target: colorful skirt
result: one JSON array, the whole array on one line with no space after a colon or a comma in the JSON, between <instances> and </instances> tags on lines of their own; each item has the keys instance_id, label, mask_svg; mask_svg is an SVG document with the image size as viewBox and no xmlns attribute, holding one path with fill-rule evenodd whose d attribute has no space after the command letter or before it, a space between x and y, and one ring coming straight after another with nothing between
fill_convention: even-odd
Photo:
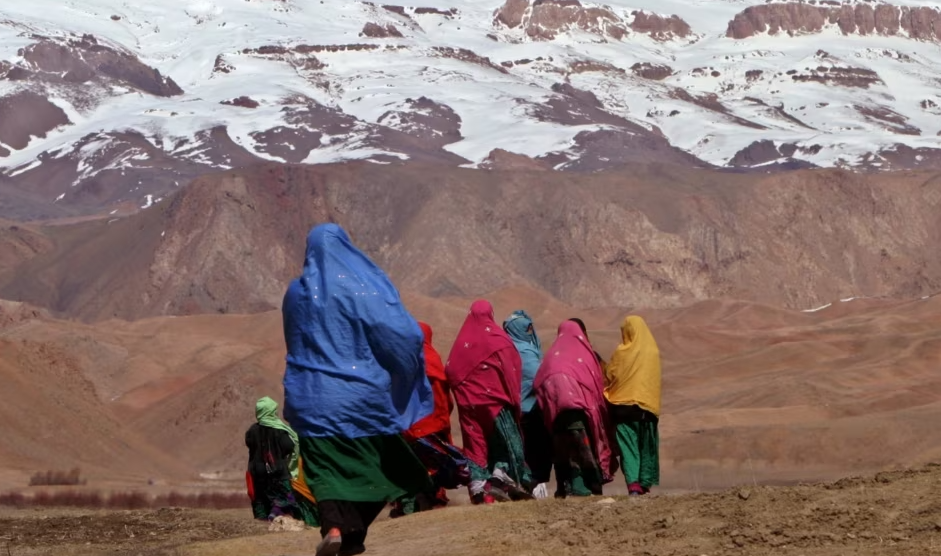
<instances>
[{"instance_id":1,"label":"colorful skirt","mask_svg":"<svg viewBox=\"0 0 941 556\"><path fill-rule=\"evenodd\" d=\"M531 498L532 478L530 470L525 461L523 442L518 425L510 408L503 408L497 415L493 432L488 439L488 468L484 469L472 461L468 461L471 481L469 487L472 501L477 502L481 498L489 494L498 500L523 499Z\"/></svg>"},{"instance_id":2,"label":"colorful skirt","mask_svg":"<svg viewBox=\"0 0 941 556\"><path fill-rule=\"evenodd\" d=\"M609 406L609 412L615 425L616 439L622 467L630 494L644 494L653 486L658 485L660 476L658 417L636 406Z\"/></svg>"},{"instance_id":3,"label":"colorful skirt","mask_svg":"<svg viewBox=\"0 0 941 556\"><path fill-rule=\"evenodd\" d=\"M556 417L553 428L554 458L557 484L556 497L602 495L603 474L594 451L586 414L580 410L565 410Z\"/></svg>"},{"instance_id":4,"label":"colorful skirt","mask_svg":"<svg viewBox=\"0 0 941 556\"><path fill-rule=\"evenodd\" d=\"M449 501L445 490L466 486L470 481L470 473L467 460L460 451L449 442L449 434L446 430L436 433L430 434L411 442L410 446L428 471L433 485L427 490L413 495L403 496L394 502L390 517L398 517L445 506Z\"/></svg>"},{"instance_id":5,"label":"colorful skirt","mask_svg":"<svg viewBox=\"0 0 941 556\"><path fill-rule=\"evenodd\" d=\"M427 470L400 434L351 439L338 437L322 438L301 437L299 442L304 475L312 493L318 503L328 500L335 500L355 502L390 502L402 496L425 491L430 487L431 483Z\"/></svg>"},{"instance_id":6,"label":"colorful skirt","mask_svg":"<svg viewBox=\"0 0 941 556\"><path fill-rule=\"evenodd\" d=\"M246 477L248 490L254 518L262 520L271 520L279 516L288 516L315 527L319 525L318 510L316 504L293 490L290 479L271 479L266 476L247 474Z\"/></svg>"}]
</instances>

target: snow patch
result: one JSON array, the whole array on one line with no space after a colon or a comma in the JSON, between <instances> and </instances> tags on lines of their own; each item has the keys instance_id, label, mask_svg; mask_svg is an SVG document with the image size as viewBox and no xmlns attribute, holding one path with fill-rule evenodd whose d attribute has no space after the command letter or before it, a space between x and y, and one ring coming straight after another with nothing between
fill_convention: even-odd
<instances>
[{"instance_id":1,"label":"snow patch","mask_svg":"<svg viewBox=\"0 0 941 556\"><path fill-rule=\"evenodd\" d=\"M36 168L42 164L42 160L37 159L21 167L16 169L7 174L8 176L12 178Z\"/></svg>"}]
</instances>

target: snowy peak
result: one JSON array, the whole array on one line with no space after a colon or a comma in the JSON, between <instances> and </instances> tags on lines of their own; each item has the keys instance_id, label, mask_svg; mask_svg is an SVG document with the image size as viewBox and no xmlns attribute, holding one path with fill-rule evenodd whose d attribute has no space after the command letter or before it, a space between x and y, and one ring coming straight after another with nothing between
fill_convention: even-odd
<instances>
[{"instance_id":1,"label":"snowy peak","mask_svg":"<svg viewBox=\"0 0 941 556\"><path fill-rule=\"evenodd\" d=\"M823 166L875 170L941 167L937 134L941 133L941 49L938 7L909 0L895 4L814 2L616 0L605 4L566 0L424 0L406 5L332 0L192 0L176 3L125 3L114 0L37 0L0 6L0 197L1 217L60 217L146 206L201 174L266 161L313 164L362 159L382 164L422 163L485 168L502 162L561 171L599 171L641 161L764 172L785 168Z\"/></svg>"}]
</instances>

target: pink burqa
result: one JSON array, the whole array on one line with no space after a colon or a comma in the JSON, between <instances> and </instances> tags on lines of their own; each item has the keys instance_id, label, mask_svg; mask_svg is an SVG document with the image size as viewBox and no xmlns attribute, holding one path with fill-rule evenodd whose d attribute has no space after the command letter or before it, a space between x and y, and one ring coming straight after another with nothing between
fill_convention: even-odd
<instances>
[{"instance_id":1,"label":"pink burqa","mask_svg":"<svg viewBox=\"0 0 941 556\"><path fill-rule=\"evenodd\" d=\"M486 470L488 466L488 446L487 439L493 431L497 414L504 408L509 408L518 424L521 415L522 365L519 353L509 337L495 321L491 304L483 299L474 302L451 350L446 366L445 372L458 409L463 443L463 451L467 458Z\"/></svg>"},{"instance_id":2,"label":"pink burqa","mask_svg":"<svg viewBox=\"0 0 941 556\"><path fill-rule=\"evenodd\" d=\"M610 448L607 411L602 371L590 343L578 325L571 321L565 321L559 326L558 335L541 364L534 381L534 391L545 419L548 430L553 430L553 424L560 413L566 410L581 410L585 412L594 446L594 450L606 482L613 480L612 465L612 453Z\"/></svg>"}]
</instances>

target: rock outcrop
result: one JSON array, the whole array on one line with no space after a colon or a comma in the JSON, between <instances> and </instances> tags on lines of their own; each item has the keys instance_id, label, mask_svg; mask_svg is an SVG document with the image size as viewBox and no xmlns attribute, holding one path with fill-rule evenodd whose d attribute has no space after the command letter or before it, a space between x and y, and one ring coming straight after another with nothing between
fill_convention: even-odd
<instances>
[{"instance_id":1,"label":"rock outcrop","mask_svg":"<svg viewBox=\"0 0 941 556\"><path fill-rule=\"evenodd\" d=\"M221 104L253 109L258 107L260 105L259 102L247 96L244 95L233 99L221 101Z\"/></svg>"},{"instance_id":2,"label":"rock outcrop","mask_svg":"<svg viewBox=\"0 0 941 556\"><path fill-rule=\"evenodd\" d=\"M856 34L863 35L876 34L892 36L901 35L917 40L941 42L941 10L935 7L894 6L890 4L846 3L834 5L814 5L807 3L785 2L751 6L742 11L729 23L726 35L731 38L742 39L766 32L773 35L783 32L790 35L818 33L828 26L837 26L844 35Z\"/></svg>"},{"instance_id":3,"label":"rock outcrop","mask_svg":"<svg viewBox=\"0 0 941 556\"><path fill-rule=\"evenodd\" d=\"M401 32L392 24L387 24L384 26L371 22L367 22L359 35L372 38L402 38L403 36Z\"/></svg>"},{"instance_id":4,"label":"rock outcrop","mask_svg":"<svg viewBox=\"0 0 941 556\"><path fill-rule=\"evenodd\" d=\"M20 50L18 54L23 58L23 64L17 68L29 73L33 81L59 82L82 84L94 81L123 85L156 96L169 97L183 94L183 90L170 78L162 75L158 70L146 65L135 56L99 42L95 36L84 35L79 38L60 39L44 38Z\"/></svg>"},{"instance_id":5,"label":"rock outcrop","mask_svg":"<svg viewBox=\"0 0 941 556\"><path fill-rule=\"evenodd\" d=\"M69 119L64 111L43 96L30 91L22 91L5 97L0 97L0 142L18 150L25 148L29 144L31 137L45 137L48 132L59 126L70 124ZM0 151L0 157L10 155L8 150L5 154Z\"/></svg>"},{"instance_id":6,"label":"rock outcrop","mask_svg":"<svg viewBox=\"0 0 941 556\"><path fill-rule=\"evenodd\" d=\"M639 62L631 65L631 71L636 75L645 79L659 81L671 76L674 72L672 68L668 66L660 64L654 64L647 62Z\"/></svg>"},{"instance_id":7,"label":"rock outcrop","mask_svg":"<svg viewBox=\"0 0 941 556\"><path fill-rule=\"evenodd\" d=\"M526 35L533 40L554 40L558 34L568 31L580 31L615 40L621 40L631 32L647 34L656 40L669 40L692 35L692 30L686 22L676 15L664 16L636 10L626 19L607 6L586 6L577 0L507 0L505 4L495 11L494 23L511 29L522 28Z\"/></svg>"},{"instance_id":8,"label":"rock outcrop","mask_svg":"<svg viewBox=\"0 0 941 556\"><path fill-rule=\"evenodd\" d=\"M811 168L815 165L793 158L799 152L805 155L814 153L818 147L814 146L806 147L800 147L793 143L785 143L778 145L769 140L758 140L737 152L735 156L729 161L728 165L737 168L748 168L761 166L765 170L773 167L777 169L792 169Z\"/></svg>"},{"instance_id":9,"label":"rock outcrop","mask_svg":"<svg viewBox=\"0 0 941 556\"><path fill-rule=\"evenodd\" d=\"M630 24L630 28L635 32L649 35L654 39L663 41L678 38L685 38L693 35L693 32L689 24L677 15L666 16L642 11L632 11L633 19Z\"/></svg>"},{"instance_id":10,"label":"rock outcrop","mask_svg":"<svg viewBox=\"0 0 941 556\"><path fill-rule=\"evenodd\" d=\"M377 120L378 124L400 131L437 147L460 141L462 137L460 131L462 122L461 118L451 107L422 96L417 99L406 99L404 103L385 112Z\"/></svg>"},{"instance_id":11,"label":"rock outcrop","mask_svg":"<svg viewBox=\"0 0 941 556\"><path fill-rule=\"evenodd\" d=\"M544 171L552 170L550 164L546 162L536 160L525 155L511 152L499 148L492 150L484 160L478 164L478 168L488 170L517 171L521 170Z\"/></svg>"}]
</instances>

